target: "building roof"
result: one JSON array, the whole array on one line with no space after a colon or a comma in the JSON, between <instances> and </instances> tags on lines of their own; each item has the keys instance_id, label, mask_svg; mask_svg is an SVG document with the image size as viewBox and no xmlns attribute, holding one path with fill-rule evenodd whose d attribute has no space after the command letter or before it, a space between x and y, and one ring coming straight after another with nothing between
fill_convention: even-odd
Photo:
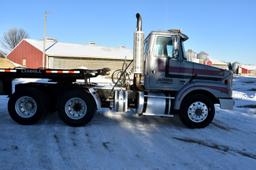
<instances>
[{"instance_id":1,"label":"building roof","mask_svg":"<svg viewBox=\"0 0 256 170\"><path fill-rule=\"evenodd\" d=\"M5 58L0 58L0 68L13 68L17 66L11 61Z\"/></svg>"},{"instance_id":2,"label":"building roof","mask_svg":"<svg viewBox=\"0 0 256 170\"><path fill-rule=\"evenodd\" d=\"M228 65L226 62L215 59L210 58L209 60L211 61L213 65L224 65L224 66Z\"/></svg>"},{"instance_id":3,"label":"building roof","mask_svg":"<svg viewBox=\"0 0 256 170\"><path fill-rule=\"evenodd\" d=\"M60 42L53 40L47 40L45 50L46 48L46 55L50 56L63 57L79 57L84 58L82 57L90 58L94 58L115 59L125 59L125 56L128 60L133 58L133 52L131 49L124 47L116 47L118 48L109 47L99 46L95 44L77 44ZM22 40L27 42L41 51L43 51L43 41L41 40L27 39Z\"/></svg>"},{"instance_id":4,"label":"building roof","mask_svg":"<svg viewBox=\"0 0 256 170\"><path fill-rule=\"evenodd\" d=\"M241 65L239 66L248 70L256 70L256 65Z\"/></svg>"}]
</instances>

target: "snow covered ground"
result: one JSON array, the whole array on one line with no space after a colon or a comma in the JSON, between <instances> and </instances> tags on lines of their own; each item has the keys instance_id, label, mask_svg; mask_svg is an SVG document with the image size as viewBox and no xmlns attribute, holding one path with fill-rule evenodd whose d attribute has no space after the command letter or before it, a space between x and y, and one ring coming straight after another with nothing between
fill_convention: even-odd
<instances>
[{"instance_id":1,"label":"snow covered ground","mask_svg":"<svg viewBox=\"0 0 256 170\"><path fill-rule=\"evenodd\" d=\"M27 126L20 125L10 119L7 110L7 104L8 98L5 96L0 97L0 170L27 169L52 169L56 170L73 169L169 169L187 169L191 170L206 169L233 169L255 169L256 165L256 78L250 77L235 77L233 87L233 93L236 103L234 110L230 111L222 110L216 105L216 115L212 124L204 129L188 129L181 124L178 118L137 117L133 115L127 115L119 113L112 113L106 110L96 115L92 121L86 126L77 128L69 127L59 120L57 114L49 113L44 120L35 125Z\"/></svg>"}]
</instances>

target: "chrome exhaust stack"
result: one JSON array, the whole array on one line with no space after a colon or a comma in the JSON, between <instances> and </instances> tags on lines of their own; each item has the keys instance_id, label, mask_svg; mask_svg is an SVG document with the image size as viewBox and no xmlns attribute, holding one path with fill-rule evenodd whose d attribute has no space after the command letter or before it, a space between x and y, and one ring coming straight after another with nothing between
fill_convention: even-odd
<instances>
[{"instance_id":1,"label":"chrome exhaust stack","mask_svg":"<svg viewBox=\"0 0 256 170\"><path fill-rule=\"evenodd\" d=\"M138 13L136 14L137 22L137 29L135 33L134 34L134 43L133 52L134 70L134 84L137 89L140 90L142 89L142 84L141 80L143 79L144 71L144 33L142 30L142 19L140 14Z\"/></svg>"}]
</instances>

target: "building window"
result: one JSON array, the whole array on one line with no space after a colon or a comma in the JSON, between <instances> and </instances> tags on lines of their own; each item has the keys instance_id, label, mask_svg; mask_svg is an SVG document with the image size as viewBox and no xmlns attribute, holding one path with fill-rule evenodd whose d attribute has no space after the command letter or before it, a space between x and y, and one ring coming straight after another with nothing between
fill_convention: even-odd
<instances>
[{"instance_id":1,"label":"building window","mask_svg":"<svg viewBox=\"0 0 256 170\"><path fill-rule=\"evenodd\" d=\"M22 65L25 66L26 66L26 59L22 59Z\"/></svg>"}]
</instances>

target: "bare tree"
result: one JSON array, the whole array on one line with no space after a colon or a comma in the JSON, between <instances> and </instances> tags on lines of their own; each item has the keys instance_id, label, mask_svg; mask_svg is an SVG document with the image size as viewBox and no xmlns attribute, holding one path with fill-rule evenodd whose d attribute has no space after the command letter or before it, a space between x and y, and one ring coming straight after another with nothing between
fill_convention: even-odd
<instances>
[{"instance_id":1,"label":"bare tree","mask_svg":"<svg viewBox=\"0 0 256 170\"><path fill-rule=\"evenodd\" d=\"M28 33L25 30L16 28L13 28L11 29L7 32L4 33L2 42L1 42L4 48L8 49L9 50L13 49L22 39L27 38L29 37Z\"/></svg>"},{"instance_id":2,"label":"bare tree","mask_svg":"<svg viewBox=\"0 0 256 170\"><path fill-rule=\"evenodd\" d=\"M2 51L0 49L0 58L4 58L6 54Z\"/></svg>"}]
</instances>

